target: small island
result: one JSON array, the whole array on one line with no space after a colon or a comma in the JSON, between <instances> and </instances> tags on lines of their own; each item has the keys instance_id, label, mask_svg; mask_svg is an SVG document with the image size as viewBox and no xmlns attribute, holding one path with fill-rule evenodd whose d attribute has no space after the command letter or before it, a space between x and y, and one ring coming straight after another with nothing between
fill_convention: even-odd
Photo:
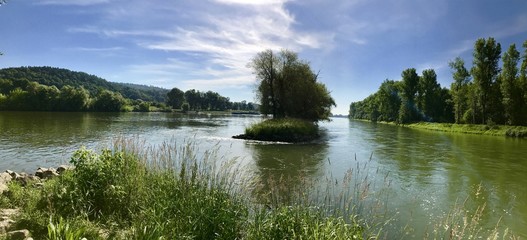
<instances>
[{"instance_id":1,"label":"small island","mask_svg":"<svg viewBox=\"0 0 527 240\"><path fill-rule=\"evenodd\" d=\"M273 116L272 118L246 128L245 133L232 137L239 139L288 142L309 142L319 137L318 121L328 120L331 113L331 107L336 105L325 85L317 81L318 75L312 71L308 62L298 58L298 54L285 49L276 54L270 49L257 54L248 65L253 69L259 83L257 87L257 98L260 104L260 113Z\"/></svg>"}]
</instances>

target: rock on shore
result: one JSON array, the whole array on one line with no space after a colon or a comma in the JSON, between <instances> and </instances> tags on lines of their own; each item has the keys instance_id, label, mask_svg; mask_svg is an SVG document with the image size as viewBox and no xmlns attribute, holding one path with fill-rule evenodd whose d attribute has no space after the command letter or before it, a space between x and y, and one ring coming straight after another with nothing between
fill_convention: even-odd
<instances>
[{"instance_id":1,"label":"rock on shore","mask_svg":"<svg viewBox=\"0 0 527 240\"><path fill-rule=\"evenodd\" d=\"M23 186L30 184L36 187L39 187L43 185L43 181L58 176L68 170L73 169L71 166L62 165L57 168L44 168L42 167L38 168L34 174L28 174L24 172L18 173L10 170L0 173L0 195L9 192L9 183L13 181L17 181ZM0 238L5 237L6 239L21 240L31 240L29 231L26 229L17 230L11 229L15 222L13 219L19 213L19 209L0 209Z\"/></svg>"}]
</instances>

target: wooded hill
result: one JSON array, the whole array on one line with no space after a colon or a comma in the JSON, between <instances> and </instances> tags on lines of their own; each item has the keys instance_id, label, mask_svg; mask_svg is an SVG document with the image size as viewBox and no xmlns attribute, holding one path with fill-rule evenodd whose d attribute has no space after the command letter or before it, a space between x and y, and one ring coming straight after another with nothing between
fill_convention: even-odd
<instances>
[{"instance_id":1,"label":"wooded hill","mask_svg":"<svg viewBox=\"0 0 527 240\"><path fill-rule=\"evenodd\" d=\"M92 95L96 95L102 90L107 90L120 93L124 98L162 103L166 101L166 97L169 90L157 87L125 83L120 83L110 82L102 78L82 72L73 71L65 69L52 67L19 67L15 68L8 68L0 69L0 79L13 82L20 81L36 82L43 85L51 86L55 86L60 89L65 86L84 87Z\"/></svg>"}]
</instances>

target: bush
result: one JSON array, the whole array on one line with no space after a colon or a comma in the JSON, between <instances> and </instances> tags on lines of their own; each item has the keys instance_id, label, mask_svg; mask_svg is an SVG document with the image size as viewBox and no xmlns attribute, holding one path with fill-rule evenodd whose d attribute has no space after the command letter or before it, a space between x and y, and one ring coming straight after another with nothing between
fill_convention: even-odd
<instances>
[{"instance_id":1,"label":"bush","mask_svg":"<svg viewBox=\"0 0 527 240\"><path fill-rule=\"evenodd\" d=\"M91 220L101 219L103 220L118 219L122 221L130 221L134 215L138 212L143 203L141 195L145 184L142 180L146 174L146 170L135 157L124 152L113 152L109 150L103 150L100 155L86 149L82 149L75 152L70 162L75 166L75 171L69 172L62 176L60 183L56 184L49 194L50 204L59 212L61 216L67 216L71 217L80 215L86 216Z\"/></svg>"}]
</instances>

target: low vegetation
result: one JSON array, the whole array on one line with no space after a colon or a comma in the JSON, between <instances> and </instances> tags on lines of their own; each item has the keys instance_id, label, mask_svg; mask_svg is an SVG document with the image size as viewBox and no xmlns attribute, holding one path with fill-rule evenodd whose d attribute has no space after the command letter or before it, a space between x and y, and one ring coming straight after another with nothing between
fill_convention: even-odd
<instances>
[{"instance_id":1,"label":"low vegetation","mask_svg":"<svg viewBox=\"0 0 527 240\"><path fill-rule=\"evenodd\" d=\"M299 204L288 205L284 204L262 205L251 197L252 181L243 175L232 161L216 162L215 151L207 151L202 159L196 158L194 145L186 144L179 146L166 144L156 149L146 148L139 144L128 141L122 141L112 149L107 149L97 153L84 149L77 150L70 160L75 169L45 182L42 187L32 187L32 182L24 186L16 182L10 184L8 193L0 197L0 206L21 209L21 213L16 220L16 227L29 229L35 239L76 239L81 236L90 239L321 239L362 239L366 237L364 228L352 221L348 217L327 215L322 209Z\"/></svg>"},{"instance_id":2,"label":"low vegetation","mask_svg":"<svg viewBox=\"0 0 527 240\"><path fill-rule=\"evenodd\" d=\"M305 142L310 141L319 137L319 130L317 125L310 121L288 118L283 118L279 119L269 119L245 128L245 134L233 137L235 138L248 139L252 140L269 141L296 142Z\"/></svg>"},{"instance_id":3,"label":"low vegetation","mask_svg":"<svg viewBox=\"0 0 527 240\"><path fill-rule=\"evenodd\" d=\"M523 138L527 137L527 127L523 126L492 125L480 125L462 124L440 123L432 123L422 122L420 123L416 123L405 125L411 128L422 129L437 131L459 133L477 134L484 135L502 136Z\"/></svg>"}]
</instances>

